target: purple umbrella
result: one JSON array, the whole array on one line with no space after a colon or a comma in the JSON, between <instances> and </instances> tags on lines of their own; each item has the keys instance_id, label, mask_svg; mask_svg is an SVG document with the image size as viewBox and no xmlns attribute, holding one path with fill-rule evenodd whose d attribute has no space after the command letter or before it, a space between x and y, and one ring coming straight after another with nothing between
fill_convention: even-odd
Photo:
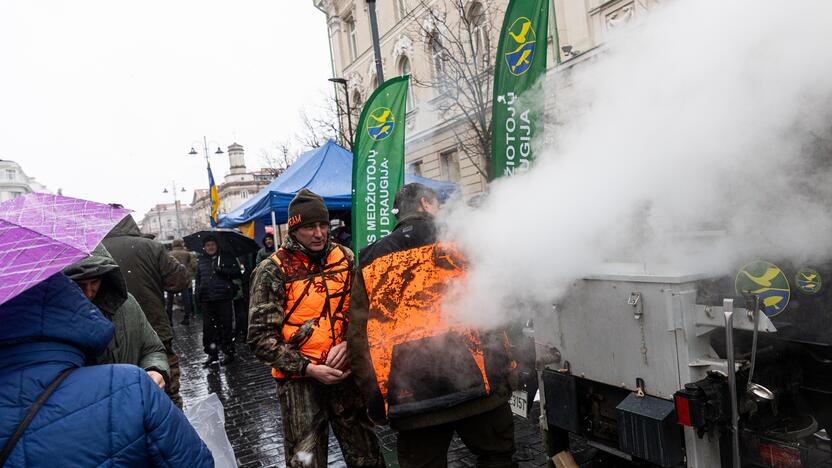
<instances>
[{"instance_id":1,"label":"purple umbrella","mask_svg":"<svg viewBox=\"0 0 832 468\"><path fill-rule=\"evenodd\" d=\"M128 214L129 210L90 201L42 193L31 193L0 204L0 305L78 260L85 258L117 223Z\"/></svg>"}]
</instances>

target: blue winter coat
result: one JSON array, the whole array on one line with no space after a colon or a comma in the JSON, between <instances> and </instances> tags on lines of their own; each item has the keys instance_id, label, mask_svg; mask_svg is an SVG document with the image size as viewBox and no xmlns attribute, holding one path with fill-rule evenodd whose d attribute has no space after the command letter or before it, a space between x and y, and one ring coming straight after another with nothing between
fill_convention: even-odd
<instances>
[{"instance_id":1,"label":"blue winter coat","mask_svg":"<svg viewBox=\"0 0 832 468\"><path fill-rule=\"evenodd\" d=\"M62 274L57 274L0 306L0 446L4 445L35 400L61 371L69 367L78 368L65 379L42 408L17 444L6 466L17 467L81 467L118 466L213 467L213 457L183 414L140 368L130 365L104 365L84 367L85 360L102 354L113 334L113 325L84 296L78 286Z\"/></svg>"},{"instance_id":2,"label":"blue winter coat","mask_svg":"<svg viewBox=\"0 0 832 468\"><path fill-rule=\"evenodd\" d=\"M231 255L223 253L214 256L202 255L198 259L195 279L196 295L197 301L202 302L231 301L236 293L236 287L233 281L242 277L237 259Z\"/></svg>"}]
</instances>

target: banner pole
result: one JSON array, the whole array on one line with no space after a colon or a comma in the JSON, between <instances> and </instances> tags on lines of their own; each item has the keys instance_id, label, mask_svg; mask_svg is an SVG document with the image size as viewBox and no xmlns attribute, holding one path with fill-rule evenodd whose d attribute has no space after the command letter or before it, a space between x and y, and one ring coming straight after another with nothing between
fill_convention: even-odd
<instances>
[{"instance_id":1,"label":"banner pole","mask_svg":"<svg viewBox=\"0 0 832 468\"><path fill-rule=\"evenodd\" d=\"M379 36L376 9L376 0L367 0L367 2L371 27L371 34L373 46L375 64L378 81L378 85L381 86L384 82L383 70L379 42Z\"/></svg>"},{"instance_id":2,"label":"banner pole","mask_svg":"<svg viewBox=\"0 0 832 468\"><path fill-rule=\"evenodd\" d=\"M279 232L278 231L279 228L276 223L276 216L274 211L272 209L271 213L271 217L273 232L273 238L275 249L279 248L278 237Z\"/></svg>"}]
</instances>

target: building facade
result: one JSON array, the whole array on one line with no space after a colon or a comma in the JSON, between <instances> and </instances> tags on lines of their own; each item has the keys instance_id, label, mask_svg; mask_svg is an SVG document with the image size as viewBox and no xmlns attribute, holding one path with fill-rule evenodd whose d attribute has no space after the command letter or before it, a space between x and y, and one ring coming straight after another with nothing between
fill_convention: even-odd
<instances>
[{"instance_id":1,"label":"building facade","mask_svg":"<svg viewBox=\"0 0 832 468\"><path fill-rule=\"evenodd\" d=\"M613 30L623 27L639 16L643 15L659 4L659 0L556 0L554 4L554 14L556 26L557 39L559 46L558 54L560 63L566 64L584 54L595 50L604 43L606 38Z\"/></svg>"},{"instance_id":2,"label":"building facade","mask_svg":"<svg viewBox=\"0 0 832 468\"><path fill-rule=\"evenodd\" d=\"M407 171L429 178L457 183L466 197L485 190L487 169L482 152L471 138L473 131L463 114L490 121L491 74L501 23L507 0L393 0L376 3L382 67L385 79L406 74L411 76L406 123L406 155ZM328 27L334 73L347 81L351 106L359 112L363 104L378 85L367 3L361 0L313 0L316 7L325 14ZM460 96L476 94L486 97L485 107L460 101ZM479 82L465 90L460 83L468 81L463 68Z\"/></svg>"},{"instance_id":3,"label":"building facade","mask_svg":"<svg viewBox=\"0 0 832 468\"><path fill-rule=\"evenodd\" d=\"M20 165L13 161L0 159L0 203L28 193L37 192L45 192L50 193L47 188L25 173Z\"/></svg>"},{"instance_id":4,"label":"building facade","mask_svg":"<svg viewBox=\"0 0 832 468\"><path fill-rule=\"evenodd\" d=\"M152 208L147 212L139 223L139 226L143 234L152 234L156 236L156 240L164 241L182 237L200 229L194 215L194 211L190 205L185 204L178 202L178 211L175 203L158 204Z\"/></svg>"},{"instance_id":5,"label":"building facade","mask_svg":"<svg viewBox=\"0 0 832 468\"><path fill-rule=\"evenodd\" d=\"M246 170L244 146L234 143L228 147L227 153L230 165L230 171L217 186L220 199L219 213L224 214L234 210L252 197L273 180L273 172L267 169L263 169L250 172ZM209 193L207 189L199 189L194 191L191 206L195 220L196 229L208 229L210 225L211 202Z\"/></svg>"},{"instance_id":6,"label":"building facade","mask_svg":"<svg viewBox=\"0 0 832 468\"><path fill-rule=\"evenodd\" d=\"M406 120L406 152L407 170L428 178L450 181L460 184L464 195L468 197L485 190L487 181L483 151L477 151L473 126L466 123L472 106L454 105L453 100L461 94L482 94L488 103L473 116L490 123L491 79L484 79L474 88L466 89L459 83L492 75L499 35L508 0L391 0L376 3L381 59L385 79L410 73L412 82ZM609 31L622 26L657 4L658 0L552 0L550 8L548 46L549 88L552 92L546 93L547 105L551 108L556 94L568 92L569 80L551 80L554 74L563 71L567 76L569 68L596 53ZM363 0L313 0L313 5L325 14L330 42L332 66L336 76L347 80L348 93L355 122L363 104L378 85L367 2ZM344 100L343 89L337 88L339 99Z\"/></svg>"}]
</instances>

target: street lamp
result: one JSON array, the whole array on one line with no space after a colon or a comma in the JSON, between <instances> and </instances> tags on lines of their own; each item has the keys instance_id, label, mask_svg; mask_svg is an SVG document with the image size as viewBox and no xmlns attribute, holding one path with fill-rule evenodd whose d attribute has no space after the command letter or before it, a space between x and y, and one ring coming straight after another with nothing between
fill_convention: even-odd
<instances>
[{"instance_id":1,"label":"street lamp","mask_svg":"<svg viewBox=\"0 0 832 468\"><path fill-rule=\"evenodd\" d=\"M346 79L342 78L334 77L336 78L330 78L327 80L334 83L341 84L344 88L344 93L345 95L349 134L348 135L348 139L350 146L351 151L354 150L353 133L351 117L351 110L349 98L349 93ZM337 99L337 92L336 94L336 101Z\"/></svg>"},{"instance_id":2,"label":"street lamp","mask_svg":"<svg viewBox=\"0 0 832 468\"><path fill-rule=\"evenodd\" d=\"M204 142L203 146L205 157L209 167L210 166L207 141L206 137L202 137L204 138ZM198 153L193 145L188 154L191 155L198 155ZM223 150L218 146L216 151L213 154L218 155L224 154Z\"/></svg>"},{"instance_id":3,"label":"street lamp","mask_svg":"<svg viewBox=\"0 0 832 468\"><path fill-rule=\"evenodd\" d=\"M177 191L175 179L172 183L172 190L173 191L169 192L166 186L162 193L167 194L172 193L174 198L175 212L176 221L177 225L177 230L176 237L181 239L182 235L182 228L180 216L179 205L179 201L177 195ZM183 186L180 192L184 193L186 190ZM160 221L160 233L161 231L161 219Z\"/></svg>"},{"instance_id":4,"label":"street lamp","mask_svg":"<svg viewBox=\"0 0 832 468\"><path fill-rule=\"evenodd\" d=\"M209 192L211 189L211 185L213 181L213 177L210 164L207 137L203 136L203 142L202 149L203 149L206 162L206 167L209 179ZM193 156L198 155L198 153L194 146L192 146L188 154ZM218 144L217 149L213 154L218 155L224 154L224 153ZM211 227L215 226L214 218L211 215Z\"/></svg>"},{"instance_id":5,"label":"street lamp","mask_svg":"<svg viewBox=\"0 0 832 468\"><path fill-rule=\"evenodd\" d=\"M379 36L376 12L376 0L367 0L371 30L372 43L374 52L374 57L378 82L379 86L384 83L383 69L379 43Z\"/></svg>"}]
</instances>

